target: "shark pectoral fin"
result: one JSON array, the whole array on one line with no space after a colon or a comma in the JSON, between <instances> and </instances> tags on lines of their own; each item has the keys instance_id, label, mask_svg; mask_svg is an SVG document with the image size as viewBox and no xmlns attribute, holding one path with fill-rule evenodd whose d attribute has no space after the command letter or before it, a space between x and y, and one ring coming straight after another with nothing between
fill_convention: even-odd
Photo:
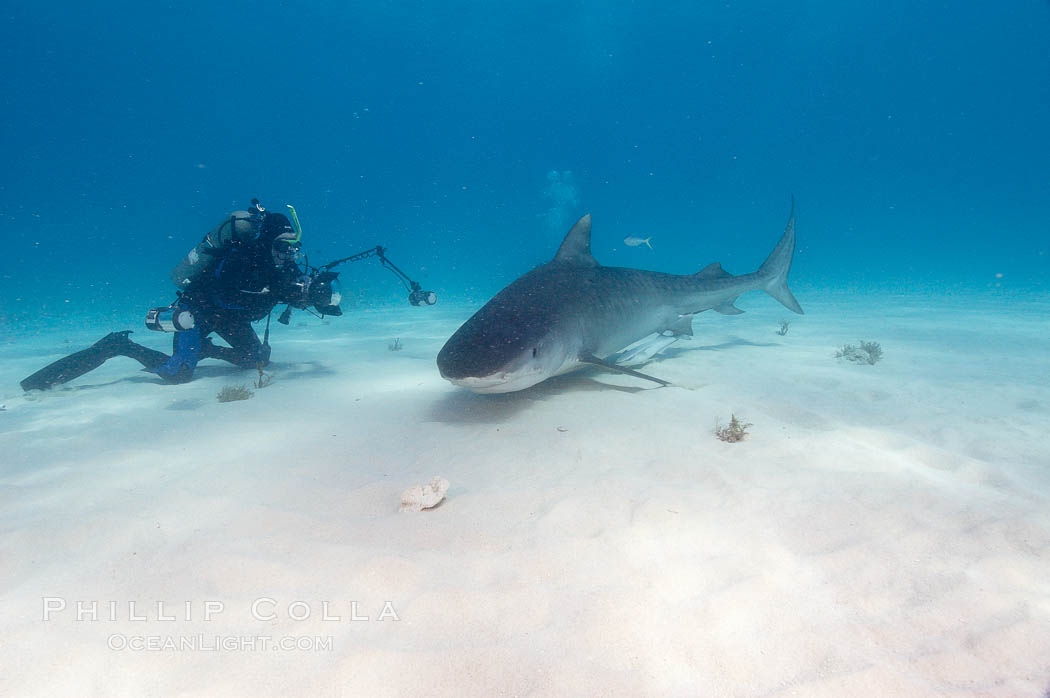
<instances>
[{"instance_id":1,"label":"shark pectoral fin","mask_svg":"<svg viewBox=\"0 0 1050 698\"><path fill-rule=\"evenodd\" d=\"M581 363L593 365L615 372L621 373L657 383L663 387L671 385L671 383L642 373L598 358L592 355L581 355L578 359Z\"/></svg>"},{"instance_id":2,"label":"shark pectoral fin","mask_svg":"<svg viewBox=\"0 0 1050 698\"><path fill-rule=\"evenodd\" d=\"M734 305L735 299L732 299L712 308L718 313L728 315L734 315L741 314L745 312Z\"/></svg>"}]
</instances>

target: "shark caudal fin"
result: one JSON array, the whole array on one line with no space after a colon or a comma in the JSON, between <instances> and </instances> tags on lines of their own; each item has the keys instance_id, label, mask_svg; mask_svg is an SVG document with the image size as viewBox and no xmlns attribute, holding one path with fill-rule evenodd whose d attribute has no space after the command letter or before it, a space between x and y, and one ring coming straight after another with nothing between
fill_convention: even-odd
<instances>
[{"instance_id":1,"label":"shark caudal fin","mask_svg":"<svg viewBox=\"0 0 1050 698\"><path fill-rule=\"evenodd\" d=\"M795 247L794 206L794 198L792 194L791 214L788 223L780 241L761 266L757 273L764 281L762 288L774 298L790 310L799 314L804 314L803 310L792 294L788 286L787 279L791 264Z\"/></svg>"}]
</instances>

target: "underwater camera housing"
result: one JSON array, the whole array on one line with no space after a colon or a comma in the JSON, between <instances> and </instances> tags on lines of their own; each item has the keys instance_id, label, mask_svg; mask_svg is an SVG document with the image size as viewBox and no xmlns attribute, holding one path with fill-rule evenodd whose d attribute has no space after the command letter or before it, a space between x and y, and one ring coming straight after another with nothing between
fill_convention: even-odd
<instances>
[{"instance_id":1,"label":"underwater camera housing","mask_svg":"<svg viewBox=\"0 0 1050 698\"><path fill-rule=\"evenodd\" d=\"M307 291L308 303L323 315L341 316L342 312L339 306L341 299L341 289L338 279L338 272L321 271L312 279Z\"/></svg>"},{"instance_id":2,"label":"underwater camera housing","mask_svg":"<svg viewBox=\"0 0 1050 698\"><path fill-rule=\"evenodd\" d=\"M437 300L436 293L422 290L416 283L409 294L409 301L413 306L426 305L434 305Z\"/></svg>"},{"instance_id":3,"label":"underwater camera housing","mask_svg":"<svg viewBox=\"0 0 1050 698\"><path fill-rule=\"evenodd\" d=\"M145 320L145 324L148 329L155 331L170 332L183 331L191 329L195 326L195 319L190 311L172 306L167 306L150 309L147 313Z\"/></svg>"}]
</instances>

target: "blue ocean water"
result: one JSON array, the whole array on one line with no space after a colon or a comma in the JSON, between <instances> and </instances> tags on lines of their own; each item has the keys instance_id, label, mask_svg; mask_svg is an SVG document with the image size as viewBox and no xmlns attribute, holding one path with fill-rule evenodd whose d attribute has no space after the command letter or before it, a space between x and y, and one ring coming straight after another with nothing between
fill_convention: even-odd
<instances>
[{"instance_id":1,"label":"blue ocean water","mask_svg":"<svg viewBox=\"0 0 1050 698\"><path fill-rule=\"evenodd\" d=\"M1046 293L1050 223L1050 2L747 3L547 1L520 3L433 2L181 3L168 5L104 0L89 6L65 2L13 4L5 7L0 213L8 248L0 267L0 322L7 332L36 324L61 327L85 317L132 316L173 298L166 272L227 212L256 196L273 209L293 202L303 219L311 261L316 263L382 244L395 262L445 299L483 301L520 273L551 257L569 222L584 212L593 213L595 257L607 264L689 273L716 259L734 274L753 270L776 241L796 196L799 243L792 288L963 293ZM379 303L404 303L398 282L372 262L347 267L343 280L357 296ZM625 235L652 236L654 251L622 245Z\"/></svg>"},{"instance_id":2,"label":"blue ocean water","mask_svg":"<svg viewBox=\"0 0 1050 698\"><path fill-rule=\"evenodd\" d=\"M0 264L0 624L6 635L0 693L27 694L404 695L425 686L430 695L1047 695L1050 523L1050 355L1046 352L1050 242L1050 1L793 2L353 0L349 2L52 2L4 3L0 79L0 215L6 242ZM799 319L759 292L740 298L745 317L703 313L694 336L641 370L676 386L656 390L636 377L582 370L509 395L476 395L442 380L433 360L447 337L474 309L523 272L549 259L577 216L593 214L593 251L600 263L687 274L717 260L732 274L755 270L781 235L795 197L798 240L790 286L808 314ZM317 322L301 313L274 340L273 385L231 405L216 400L218 392L265 376L209 359L187 385L171 386L122 357L57 390L21 392L19 379L112 330L135 328L137 341L167 351L172 337L142 329L144 312L175 298L168 272L212 227L255 196L272 210L295 204L314 265L382 244L398 266L440 296L438 308L408 308L403 287L373 259L343 267L347 314ZM119 652L110 639L149 633L247 639L316 634L336 640L325 651ZM452 483L445 503L429 512L397 512L403 493L437 475ZM404 624L320 623L321 603L344 615L358 598L365 614L394 602ZM838 346L878 339L887 355L876 367L833 357ZM712 431L737 415L753 429L744 444L721 443ZM80 620L80 601L121 610L119 620ZM245 613L255 599L279 601L277 623ZM41 620L41 601L70 599L61 620ZM288 623L300 603L310 603L320 625ZM229 610L213 624L199 612L216 601ZM653 248L624 246L624 236L651 238ZM797 323L785 338L774 334L783 316ZM123 614L135 602L150 623Z\"/></svg>"}]
</instances>

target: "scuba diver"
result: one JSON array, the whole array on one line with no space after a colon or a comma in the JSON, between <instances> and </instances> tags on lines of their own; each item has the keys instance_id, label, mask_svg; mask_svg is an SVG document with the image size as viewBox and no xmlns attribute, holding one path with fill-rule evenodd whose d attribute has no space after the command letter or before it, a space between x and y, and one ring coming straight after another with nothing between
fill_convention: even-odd
<instances>
[{"instance_id":1,"label":"scuba diver","mask_svg":"<svg viewBox=\"0 0 1050 698\"><path fill-rule=\"evenodd\" d=\"M20 382L24 391L47 388L73 380L102 365L107 360L121 355L133 359L168 383L177 384L191 381L197 363L204 358L220 359L241 367L262 369L270 362L269 317L275 306L283 302L288 306L278 321L286 325L292 308L305 309L312 305L319 315L341 315L338 273L330 270L339 264L378 255L383 265L395 272L410 291L409 301L414 305L436 303L436 295L424 290L385 258L382 246L317 268L298 264L302 233L294 207L288 206L291 217L265 210L255 198L247 211L235 211L210 233L172 270L171 277L178 289L178 299L169 306L151 309L146 318L147 328L174 333L171 357L130 340L131 330L110 333L90 347L56 361ZM267 324L264 338L261 342L251 323L266 318ZM230 346L216 346L208 336L214 332Z\"/></svg>"}]
</instances>

